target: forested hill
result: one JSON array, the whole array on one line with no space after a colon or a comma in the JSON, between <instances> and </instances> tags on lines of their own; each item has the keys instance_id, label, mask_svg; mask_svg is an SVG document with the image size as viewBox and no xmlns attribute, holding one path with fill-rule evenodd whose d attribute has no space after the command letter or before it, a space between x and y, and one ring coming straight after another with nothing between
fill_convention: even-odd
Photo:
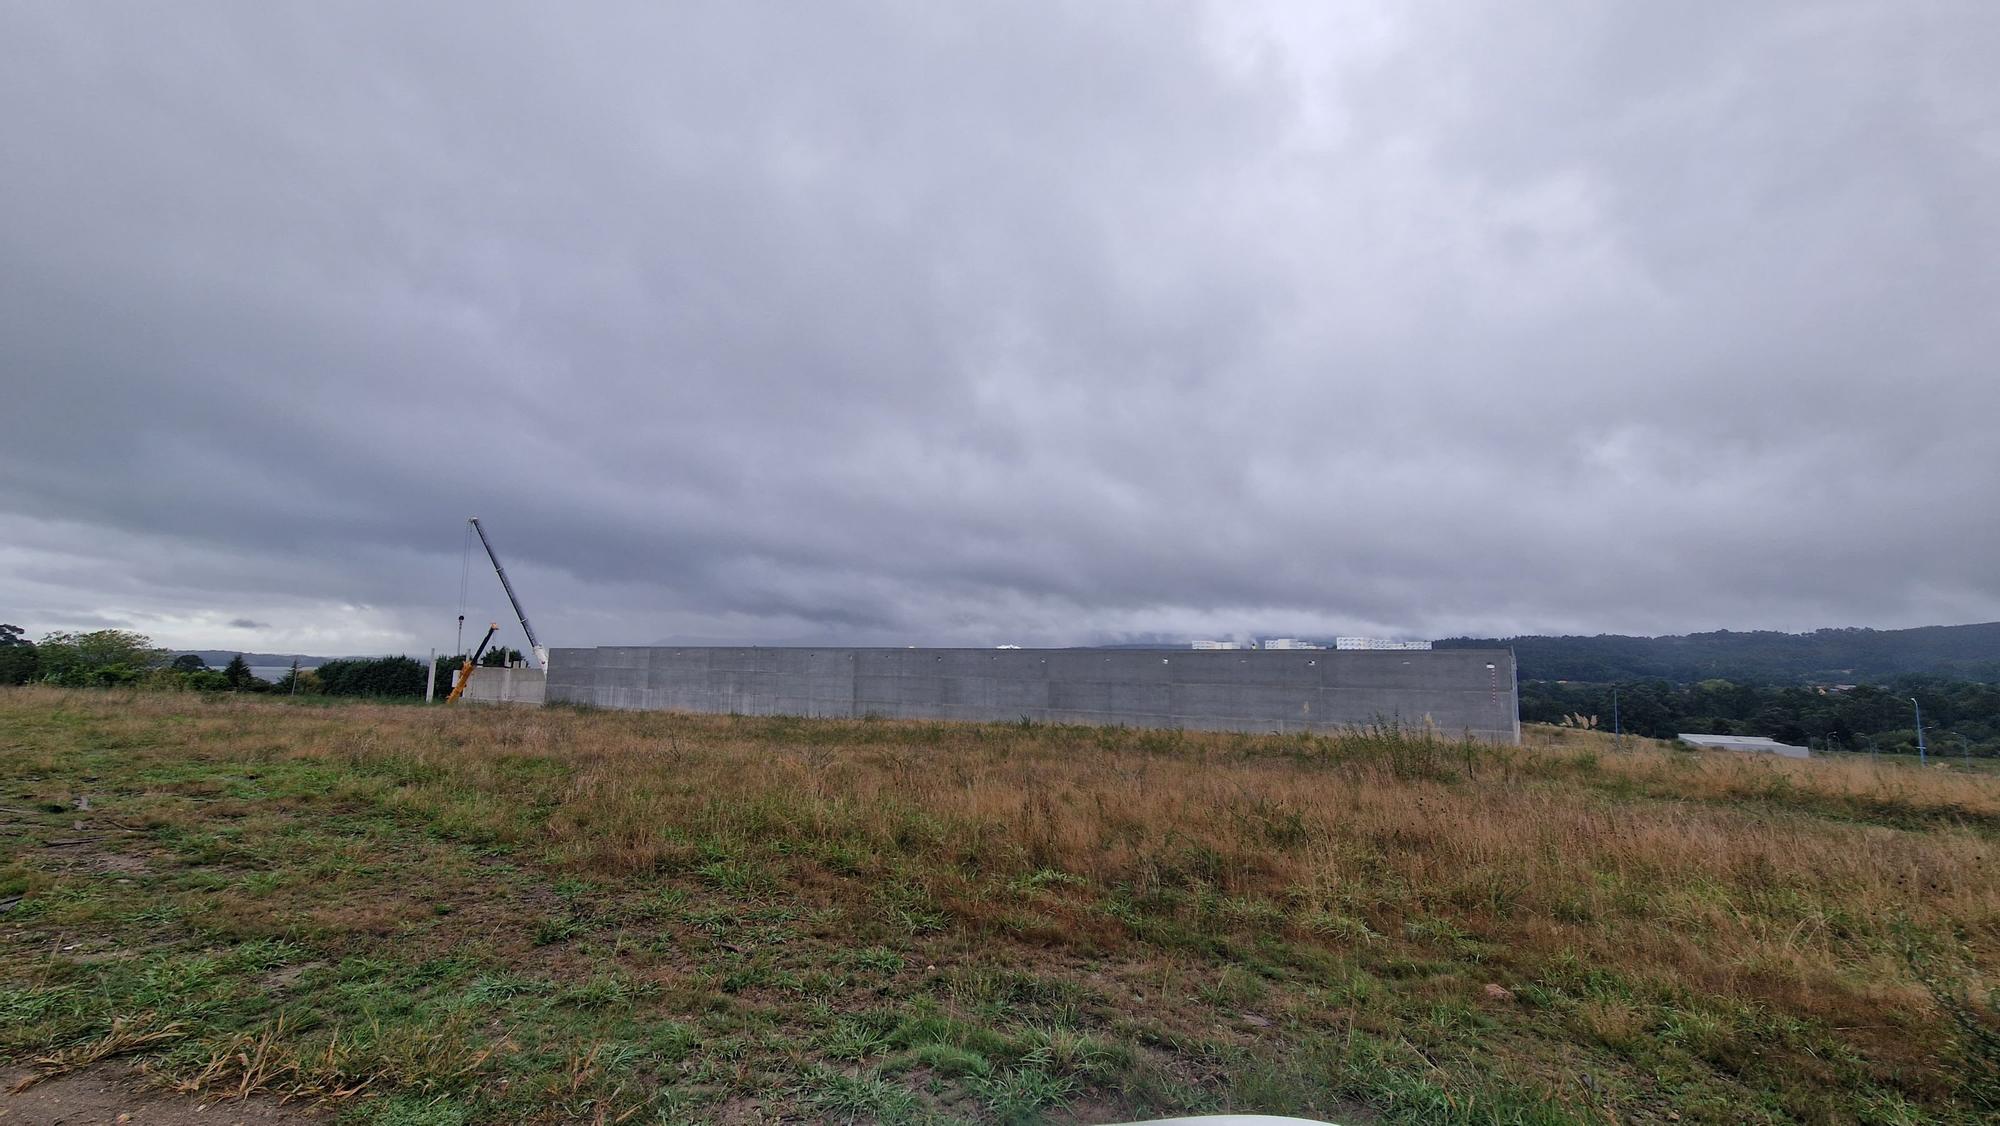
<instances>
[{"instance_id":1,"label":"forested hill","mask_svg":"<svg viewBox=\"0 0 2000 1126\"><path fill-rule=\"evenodd\" d=\"M1511 646L1515 652L1523 680L1619 681L1657 678L1685 684L1717 677L1739 682L1788 683L1866 683L1909 674L1925 674L2000 682L2000 623L1887 630L1855 628L1825 629L1803 634L1723 631L1666 637L1598 636L1526 636L1507 639L1454 638L1435 642L1437 648Z\"/></svg>"}]
</instances>

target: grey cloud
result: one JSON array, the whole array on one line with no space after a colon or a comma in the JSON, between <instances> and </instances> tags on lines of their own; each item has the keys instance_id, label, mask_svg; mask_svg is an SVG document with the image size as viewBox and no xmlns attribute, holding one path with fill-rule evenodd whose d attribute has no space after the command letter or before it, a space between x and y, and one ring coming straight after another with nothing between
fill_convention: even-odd
<instances>
[{"instance_id":1,"label":"grey cloud","mask_svg":"<svg viewBox=\"0 0 2000 1126\"><path fill-rule=\"evenodd\" d=\"M1297 6L729 5L589 9L272 5L245 14L19 6L0 14L0 101L10 116L0 206L0 332L11 427L0 449L0 578L55 626L110 615L190 646L235 621L268 621L272 644L439 645L456 614L463 516L486 517L548 639L584 643L657 639L1065 642L1203 632L1618 630L1885 625L2000 617L1996 525L1978 517L2000 482L1991 428L1999 240L2000 93L1988 72L2000 25L1989 4L1781 4L1665 15L1598 5ZM474 568L472 617L508 618L490 576Z\"/></svg>"},{"instance_id":2,"label":"grey cloud","mask_svg":"<svg viewBox=\"0 0 2000 1126\"><path fill-rule=\"evenodd\" d=\"M261 630L270 628L270 623L260 622L252 619L239 617L231 619L226 624L231 628L245 630Z\"/></svg>"}]
</instances>

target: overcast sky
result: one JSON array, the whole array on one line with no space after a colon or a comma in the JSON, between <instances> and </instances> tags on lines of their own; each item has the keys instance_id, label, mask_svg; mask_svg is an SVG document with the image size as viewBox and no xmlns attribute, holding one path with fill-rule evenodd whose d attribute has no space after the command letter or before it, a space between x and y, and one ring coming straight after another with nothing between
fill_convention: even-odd
<instances>
[{"instance_id":1,"label":"overcast sky","mask_svg":"<svg viewBox=\"0 0 2000 1126\"><path fill-rule=\"evenodd\" d=\"M464 517L483 517L546 644L729 642L1063 644L1182 636L1623 632L1951 623L2000 617L2000 3L1962 3L1170 3L145 4L2 1L0 37L0 620L43 631L121 626L170 645L338 653L449 648L459 607ZM468 617L512 621L490 569L474 560Z\"/></svg>"}]
</instances>

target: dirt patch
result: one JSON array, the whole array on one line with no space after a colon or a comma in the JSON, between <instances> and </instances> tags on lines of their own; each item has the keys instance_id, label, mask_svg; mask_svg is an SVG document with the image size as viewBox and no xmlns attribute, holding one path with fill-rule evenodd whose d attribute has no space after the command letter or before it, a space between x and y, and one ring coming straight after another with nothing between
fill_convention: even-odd
<instances>
[{"instance_id":1,"label":"dirt patch","mask_svg":"<svg viewBox=\"0 0 2000 1126\"><path fill-rule=\"evenodd\" d=\"M23 1092L13 1093L11 1088L23 1075L17 1072L0 1075L0 1126L98 1126L102 1124L128 1124L132 1126L292 1126L325 1123L332 1119L305 1106L283 1105L266 1099L226 1100L181 1096L145 1087L141 1076L126 1068L104 1065L41 1082Z\"/></svg>"},{"instance_id":2,"label":"dirt patch","mask_svg":"<svg viewBox=\"0 0 2000 1126\"><path fill-rule=\"evenodd\" d=\"M83 864L89 871L103 875L131 877L147 873L149 861L144 857L121 852L99 852L89 855Z\"/></svg>"},{"instance_id":3,"label":"dirt patch","mask_svg":"<svg viewBox=\"0 0 2000 1126\"><path fill-rule=\"evenodd\" d=\"M24 857L30 845L39 845L38 865L56 873L84 873L115 877L135 877L148 873L150 848L145 831L96 812L84 800L77 811L59 813L27 811L14 807L0 807L0 837L15 838Z\"/></svg>"},{"instance_id":4,"label":"dirt patch","mask_svg":"<svg viewBox=\"0 0 2000 1126\"><path fill-rule=\"evenodd\" d=\"M268 992L279 992L289 987L307 972L325 967L328 963L317 960L282 967L267 973L260 980L260 985Z\"/></svg>"}]
</instances>

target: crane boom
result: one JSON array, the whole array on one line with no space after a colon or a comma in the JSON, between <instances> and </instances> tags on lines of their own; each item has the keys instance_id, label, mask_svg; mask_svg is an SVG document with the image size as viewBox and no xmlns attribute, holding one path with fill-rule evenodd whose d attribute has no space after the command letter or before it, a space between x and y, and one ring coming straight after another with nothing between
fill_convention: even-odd
<instances>
[{"instance_id":1,"label":"crane boom","mask_svg":"<svg viewBox=\"0 0 2000 1126\"><path fill-rule=\"evenodd\" d=\"M469 520L471 526L476 533L493 566L539 665L543 668L547 667L546 650L542 647L519 602L511 583L478 518L473 516Z\"/></svg>"},{"instance_id":2,"label":"crane boom","mask_svg":"<svg viewBox=\"0 0 2000 1126\"><path fill-rule=\"evenodd\" d=\"M456 703L463 695L478 666L478 662L498 628L498 623L492 623L479 645L472 654L464 658L462 666L446 699L446 703Z\"/></svg>"}]
</instances>

